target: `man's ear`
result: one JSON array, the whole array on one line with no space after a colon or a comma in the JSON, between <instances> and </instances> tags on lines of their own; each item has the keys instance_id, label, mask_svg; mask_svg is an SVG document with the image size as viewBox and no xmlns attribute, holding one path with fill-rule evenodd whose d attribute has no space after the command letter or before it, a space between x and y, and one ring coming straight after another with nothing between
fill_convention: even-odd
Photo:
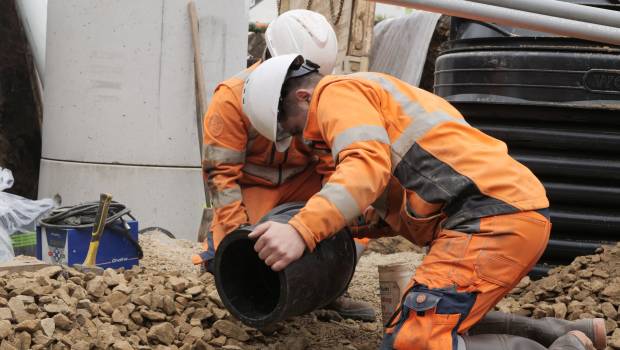
<instances>
[{"instance_id":1,"label":"man's ear","mask_svg":"<svg viewBox=\"0 0 620 350\"><path fill-rule=\"evenodd\" d=\"M309 101L311 96L311 91L307 89L299 89L295 91L295 96L298 101Z\"/></svg>"}]
</instances>

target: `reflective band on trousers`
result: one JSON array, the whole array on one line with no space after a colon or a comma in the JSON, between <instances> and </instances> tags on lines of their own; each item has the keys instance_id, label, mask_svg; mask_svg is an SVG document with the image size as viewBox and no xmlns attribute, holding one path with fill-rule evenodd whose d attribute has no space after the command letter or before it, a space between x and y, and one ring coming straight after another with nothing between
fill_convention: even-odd
<instances>
[{"instance_id":1,"label":"reflective band on trousers","mask_svg":"<svg viewBox=\"0 0 620 350\"><path fill-rule=\"evenodd\" d=\"M392 170L394 170L402 158L407 152L417 141L421 137L433 128L438 125L445 122L453 122L465 125L469 124L462 118L455 118L443 111L428 112L419 104L404 94L391 82L387 79L377 74L366 72L352 74L352 75L373 81L381 85L395 100L401 107L404 113L412 120L409 125L397 139L393 141L391 146L392 154Z\"/></svg>"},{"instance_id":2,"label":"reflective band on trousers","mask_svg":"<svg viewBox=\"0 0 620 350\"><path fill-rule=\"evenodd\" d=\"M268 167L258 165L250 163L246 163L242 169L242 171L250 175L256 176L275 184L281 183L302 172L308 167L306 166L297 167L289 168L283 168L280 176L280 171L278 168Z\"/></svg>"},{"instance_id":3,"label":"reflective band on trousers","mask_svg":"<svg viewBox=\"0 0 620 350\"><path fill-rule=\"evenodd\" d=\"M237 185L236 187L228 188L221 191L213 192L211 194L212 199L214 208L220 208L238 201L242 200L242 194L240 189Z\"/></svg>"},{"instance_id":4,"label":"reflective band on trousers","mask_svg":"<svg viewBox=\"0 0 620 350\"><path fill-rule=\"evenodd\" d=\"M332 183L328 183L316 194L326 199L334 205L339 211L347 223L351 222L353 219L362 214L357 203L354 198L347 189L343 185Z\"/></svg>"},{"instance_id":5,"label":"reflective band on trousers","mask_svg":"<svg viewBox=\"0 0 620 350\"><path fill-rule=\"evenodd\" d=\"M211 144L205 144L203 154L204 158L203 163L207 169L212 168L220 164L233 164L244 163L245 157L245 152L242 152L227 148L223 147L216 146Z\"/></svg>"},{"instance_id":6,"label":"reflective band on trousers","mask_svg":"<svg viewBox=\"0 0 620 350\"><path fill-rule=\"evenodd\" d=\"M390 143L389 137L384 127L373 125L362 125L354 127L345 130L336 136L332 146L332 155L335 161L338 162L338 156L341 151L352 144L357 142L372 141L377 141L389 145Z\"/></svg>"}]
</instances>

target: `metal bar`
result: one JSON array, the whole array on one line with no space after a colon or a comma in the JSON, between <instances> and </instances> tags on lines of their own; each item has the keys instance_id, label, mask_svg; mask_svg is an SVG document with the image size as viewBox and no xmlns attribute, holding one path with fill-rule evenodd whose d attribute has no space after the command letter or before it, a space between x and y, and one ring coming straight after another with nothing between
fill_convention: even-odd
<instances>
[{"instance_id":1,"label":"metal bar","mask_svg":"<svg viewBox=\"0 0 620 350\"><path fill-rule=\"evenodd\" d=\"M620 28L620 12L555 0L468 0L472 2L480 3L519 10L568 19Z\"/></svg>"},{"instance_id":2,"label":"metal bar","mask_svg":"<svg viewBox=\"0 0 620 350\"><path fill-rule=\"evenodd\" d=\"M459 17L517 27L587 40L600 42L615 45L620 45L620 29L602 25L578 21L501 7L460 0L374 0L377 2L407 7Z\"/></svg>"}]
</instances>

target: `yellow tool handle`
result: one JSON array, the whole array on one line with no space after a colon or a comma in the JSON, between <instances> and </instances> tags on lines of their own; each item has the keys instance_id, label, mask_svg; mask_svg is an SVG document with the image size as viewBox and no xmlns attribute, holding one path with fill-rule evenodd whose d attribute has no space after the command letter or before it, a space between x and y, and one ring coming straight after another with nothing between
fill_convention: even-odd
<instances>
[{"instance_id":1,"label":"yellow tool handle","mask_svg":"<svg viewBox=\"0 0 620 350\"><path fill-rule=\"evenodd\" d=\"M88 266L94 266L96 263L96 258L98 250L99 245L99 241L101 237L105 227L105 222L107 219L109 207L112 199L112 195L103 193L100 196L99 205L94 224L93 232L92 234L88 252L83 264L83 265Z\"/></svg>"}]
</instances>

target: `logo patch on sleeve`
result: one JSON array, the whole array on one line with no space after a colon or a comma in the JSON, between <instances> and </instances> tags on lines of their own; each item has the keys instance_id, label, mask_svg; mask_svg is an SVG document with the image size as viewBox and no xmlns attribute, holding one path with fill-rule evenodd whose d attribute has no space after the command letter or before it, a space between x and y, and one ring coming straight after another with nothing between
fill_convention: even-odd
<instances>
[{"instance_id":1,"label":"logo patch on sleeve","mask_svg":"<svg viewBox=\"0 0 620 350\"><path fill-rule=\"evenodd\" d=\"M214 114L209 117L208 125L208 129L211 134L212 135L216 137L221 135L222 132L224 127L224 122L222 118L222 117L217 114Z\"/></svg>"}]
</instances>

